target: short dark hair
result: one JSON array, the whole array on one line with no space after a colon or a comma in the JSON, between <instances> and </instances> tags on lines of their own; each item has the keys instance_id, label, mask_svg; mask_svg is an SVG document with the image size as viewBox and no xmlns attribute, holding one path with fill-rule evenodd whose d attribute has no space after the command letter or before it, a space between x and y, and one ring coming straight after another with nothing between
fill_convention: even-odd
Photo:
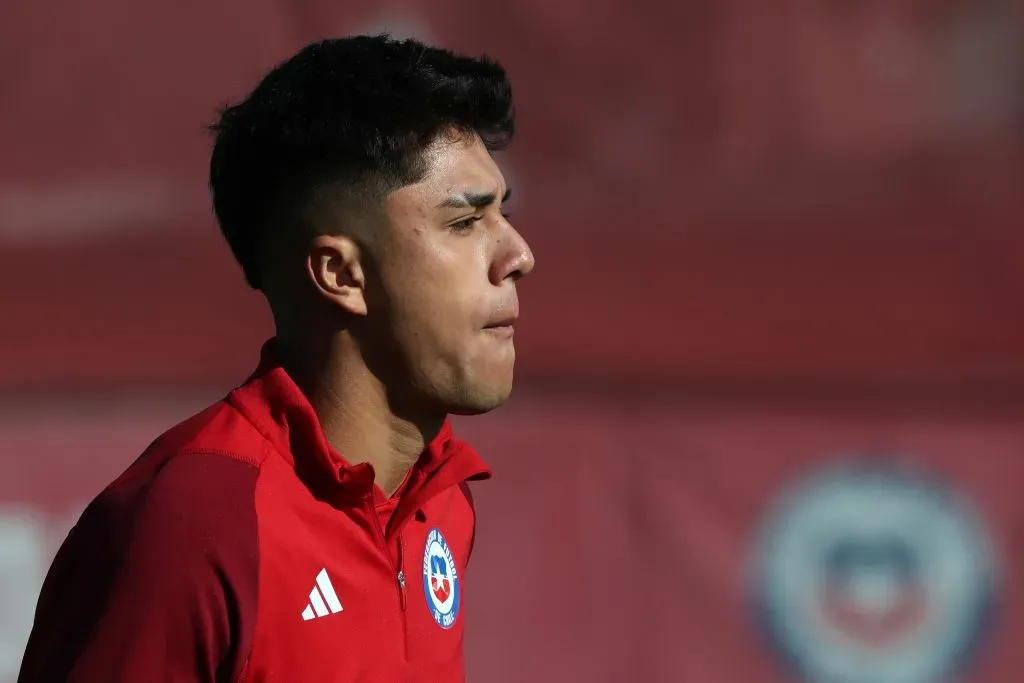
<instances>
[{"instance_id":1,"label":"short dark hair","mask_svg":"<svg viewBox=\"0 0 1024 683\"><path fill-rule=\"evenodd\" d=\"M422 151L440 135L449 132L478 134L490 151L504 149L514 134L514 114L510 84L502 66L487 57L471 58L413 40L396 40L384 35L332 39L313 43L270 71L246 100L222 110L218 121L210 127L216 136L210 163L210 187L218 223L251 288L262 289L260 273L265 241L271 230L293 230L302 223L318 192L329 184L382 199L390 191L421 180L426 171Z\"/></svg>"}]
</instances>

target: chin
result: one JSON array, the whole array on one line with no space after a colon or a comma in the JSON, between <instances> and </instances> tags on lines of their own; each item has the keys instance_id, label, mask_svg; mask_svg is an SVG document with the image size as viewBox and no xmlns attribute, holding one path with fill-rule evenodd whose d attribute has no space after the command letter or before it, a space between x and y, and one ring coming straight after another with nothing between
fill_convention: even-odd
<instances>
[{"instance_id":1,"label":"chin","mask_svg":"<svg viewBox=\"0 0 1024 683\"><path fill-rule=\"evenodd\" d=\"M511 382L507 385L500 387L478 387L465 392L449 404L448 410L450 414L466 416L485 414L503 405L508 399L511 394Z\"/></svg>"}]
</instances>

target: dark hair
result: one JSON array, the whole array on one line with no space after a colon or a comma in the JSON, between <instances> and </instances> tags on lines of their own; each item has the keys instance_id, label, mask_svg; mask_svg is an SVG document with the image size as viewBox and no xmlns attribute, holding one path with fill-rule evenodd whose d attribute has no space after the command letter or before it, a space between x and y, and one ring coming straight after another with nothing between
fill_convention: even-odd
<instances>
[{"instance_id":1,"label":"dark hair","mask_svg":"<svg viewBox=\"0 0 1024 683\"><path fill-rule=\"evenodd\" d=\"M294 230L302 224L318 193L329 184L382 199L388 192L421 179L425 172L422 151L440 135L449 132L478 134L490 150L501 150L511 141L514 129L511 87L502 66L485 57L469 58L411 40L394 40L385 35L324 40L310 45L272 70L243 102L225 108L212 128L216 138L211 158L210 183L214 209L222 231L250 286L261 290L261 266L266 238L275 230Z\"/></svg>"}]
</instances>

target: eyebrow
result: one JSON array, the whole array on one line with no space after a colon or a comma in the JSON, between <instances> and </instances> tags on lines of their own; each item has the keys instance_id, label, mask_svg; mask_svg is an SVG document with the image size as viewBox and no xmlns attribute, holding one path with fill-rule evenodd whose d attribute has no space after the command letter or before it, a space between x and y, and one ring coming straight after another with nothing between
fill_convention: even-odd
<instances>
[{"instance_id":1,"label":"eyebrow","mask_svg":"<svg viewBox=\"0 0 1024 683\"><path fill-rule=\"evenodd\" d=\"M486 193L468 191L462 193L450 196L438 205L438 208L452 208L463 209L467 208L480 209L490 205L494 203L497 197L496 192ZM502 202L506 202L510 199L512 192L511 188L508 188L501 199Z\"/></svg>"}]
</instances>

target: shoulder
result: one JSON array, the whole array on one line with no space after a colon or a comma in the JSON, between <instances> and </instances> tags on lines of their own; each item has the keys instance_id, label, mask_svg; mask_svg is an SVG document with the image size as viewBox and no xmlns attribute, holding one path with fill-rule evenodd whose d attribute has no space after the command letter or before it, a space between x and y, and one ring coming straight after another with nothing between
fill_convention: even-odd
<instances>
[{"instance_id":1,"label":"shoulder","mask_svg":"<svg viewBox=\"0 0 1024 683\"><path fill-rule=\"evenodd\" d=\"M72 530L67 543L82 561L125 570L125 574L152 578L155 574L179 584L182 579L200 579L211 572L231 569L228 575L248 572L248 565L257 563L257 526L254 491L259 473L258 467L244 461L219 455L195 452L172 454L160 459L141 459L93 501Z\"/></svg>"},{"instance_id":2,"label":"shoulder","mask_svg":"<svg viewBox=\"0 0 1024 683\"><path fill-rule=\"evenodd\" d=\"M55 557L39 598L35 622L23 663L24 680L139 680L155 668L178 680L214 681L221 663L229 663L230 671L240 672L250 641L256 610L259 576L259 542L253 494L259 470L250 463L221 455L193 452L143 456L87 508Z\"/></svg>"},{"instance_id":3,"label":"shoulder","mask_svg":"<svg viewBox=\"0 0 1024 683\"><path fill-rule=\"evenodd\" d=\"M220 454L188 451L163 453L147 453L104 491L87 509L71 534L88 536L92 546L118 543L121 549L110 548L116 553L132 550L131 555L145 552L183 562L193 559L213 559L239 547L248 537L255 545L256 533L255 489L260 469L251 462Z\"/></svg>"},{"instance_id":4,"label":"shoulder","mask_svg":"<svg viewBox=\"0 0 1024 683\"><path fill-rule=\"evenodd\" d=\"M257 563L258 537L255 490L269 445L236 410L222 400L165 432L88 506L67 540L68 555L90 565L108 564L129 566L140 575L166 573L172 568L193 570L185 578L208 576L210 568L223 577L225 569L238 569L241 563Z\"/></svg>"},{"instance_id":5,"label":"shoulder","mask_svg":"<svg viewBox=\"0 0 1024 683\"><path fill-rule=\"evenodd\" d=\"M243 521L254 517L254 490L268 449L266 443L239 414L224 402L219 402L164 432L115 480L89 506L76 530L95 528L111 535L153 536L199 534L205 537L219 537Z\"/></svg>"},{"instance_id":6,"label":"shoulder","mask_svg":"<svg viewBox=\"0 0 1024 683\"><path fill-rule=\"evenodd\" d=\"M23 659L23 680L114 681L143 680L155 670L164 672L166 680L220 681L227 670L235 677L243 670L256 619L260 569L259 538L255 492L268 445L233 408L221 402L165 432L87 507L56 555L39 596L34 626Z\"/></svg>"},{"instance_id":7,"label":"shoulder","mask_svg":"<svg viewBox=\"0 0 1024 683\"><path fill-rule=\"evenodd\" d=\"M192 453L217 454L248 463L258 468L272 450L270 443L233 405L226 401L219 401L167 430L154 441L140 460L151 458L161 459L170 455Z\"/></svg>"}]
</instances>

